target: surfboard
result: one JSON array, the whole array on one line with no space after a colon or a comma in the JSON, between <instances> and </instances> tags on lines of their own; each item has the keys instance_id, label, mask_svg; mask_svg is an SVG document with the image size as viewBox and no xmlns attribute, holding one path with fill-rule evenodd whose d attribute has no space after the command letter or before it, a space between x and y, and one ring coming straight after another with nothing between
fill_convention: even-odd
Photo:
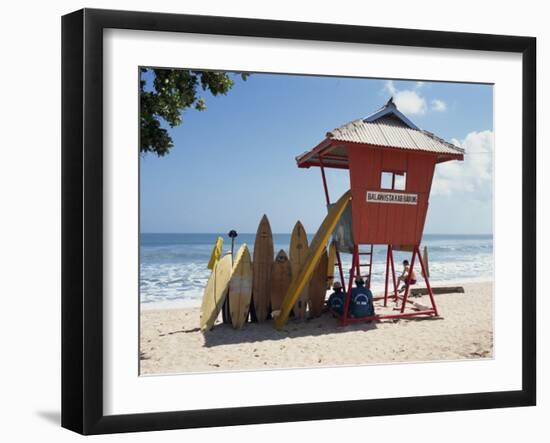
<instances>
[{"instance_id":1,"label":"surfboard","mask_svg":"<svg viewBox=\"0 0 550 443\"><path fill-rule=\"evenodd\" d=\"M304 265L305 265L308 252L308 239L304 227L299 220L294 226L291 237L289 251L289 256L291 268L292 278L299 275ZM306 281L300 291L297 298L294 302L293 310L296 319L303 319L306 317L306 313L308 298L308 286Z\"/></svg>"},{"instance_id":2,"label":"surfboard","mask_svg":"<svg viewBox=\"0 0 550 443\"><path fill-rule=\"evenodd\" d=\"M334 240L330 244L329 248L327 266L327 274L326 289L331 289L334 281L336 258L336 244Z\"/></svg>"},{"instance_id":3,"label":"surfboard","mask_svg":"<svg viewBox=\"0 0 550 443\"><path fill-rule=\"evenodd\" d=\"M259 322L263 322L269 317L271 278L271 271L274 253L273 241L271 228L268 219L265 214L259 224L254 244L253 261L253 275L252 298L254 306L255 319Z\"/></svg>"},{"instance_id":4,"label":"surfboard","mask_svg":"<svg viewBox=\"0 0 550 443\"><path fill-rule=\"evenodd\" d=\"M247 245L243 244L239 249L235 258L232 273L229 284L229 304L232 324L235 329L241 329L246 322L248 317L252 291L252 263L249 251Z\"/></svg>"},{"instance_id":5,"label":"surfboard","mask_svg":"<svg viewBox=\"0 0 550 443\"><path fill-rule=\"evenodd\" d=\"M328 260L326 249L324 249L317 265L312 275L309 285L309 314L310 318L315 318L321 315L325 303L327 274Z\"/></svg>"},{"instance_id":6,"label":"surfboard","mask_svg":"<svg viewBox=\"0 0 550 443\"><path fill-rule=\"evenodd\" d=\"M215 265L219 260L222 254L223 243L223 239L222 237L218 237L214 246L212 250L210 258L208 263L207 266L208 269L213 270Z\"/></svg>"},{"instance_id":7,"label":"surfboard","mask_svg":"<svg viewBox=\"0 0 550 443\"><path fill-rule=\"evenodd\" d=\"M281 249L278 253L272 265L271 284L272 282L271 291L271 303L273 316L276 316L281 307L282 301L289 286L291 281L291 266L287 255L285 251Z\"/></svg>"},{"instance_id":8,"label":"surfboard","mask_svg":"<svg viewBox=\"0 0 550 443\"><path fill-rule=\"evenodd\" d=\"M232 271L231 254L227 254L220 259L216 264L211 274L204 292L201 308L200 321L200 327L203 332L211 329L220 312L228 290L229 282Z\"/></svg>"},{"instance_id":9,"label":"surfboard","mask_svg":"<svg viewBox=\"0 0 550 443\"><path fill-rule=\"evenodd\" d=\"M293 274L291 283L283 301L280 314L275 319L274 326L279 329L285 325L292 308L298 299L302 291L306 286L321 256L323 250L338 221L349 204L351 197L351 192L347 191L330 209L328 213L314 237L310 246L304 266L298 274Z\"/></svg>"}]
</instances>

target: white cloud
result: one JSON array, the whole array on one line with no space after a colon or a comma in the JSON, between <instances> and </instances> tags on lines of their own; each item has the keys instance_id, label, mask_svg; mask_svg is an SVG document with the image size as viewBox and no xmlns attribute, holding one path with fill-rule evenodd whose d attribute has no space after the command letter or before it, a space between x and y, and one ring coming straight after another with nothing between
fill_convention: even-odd
<instances>
[{"instance_id":1,"label":"white cloud","mask_svg":"<svg viewBox=\"0 0 550 443\"><path fill-rule=\"evenodd\" d=\"M431 101L431 109L434 111L438 112L442 112L446 111L447 107L446 103L442 100L438 99L435 99Z\"/></svg>"},{"instance_id":2,"label":"white cloud","mask_svg":"<svg viewBox=\"0 0 550 443\"><path fill-rule=\"evenodd\" d=\"M424 114L427 109L427 104L425 98L418 94L416 90L398 90L395 86L393 80L386 81L385 90L391 94L398 109L406 114Z\"/></svg>"},{"instance_id":3,"label":"white cloud","mask_svg":"<svg viewBox=\"0 0 550 443\"><path fill-rule=\"evenodd\" d=\"M464 149L465 149L464 162L452 161L436 165L436 170L432 187L431 195L449 195L455 192L459 192L474 193L477 198L484 200L492 196L493 176L493 132L489 130L478 132L471 132L461 141L453 139L452 143Z\"/></svg>"},{"instance_id":4,"label":"white cloud","mask_svg":"<svg viewBox=\"0 0 550 443\"><path fill-rule=\"evenodd\" d=\"M397 94L398 91L397 90L394 84L393 80L388 80L387 82L386 80L384 87L392 96Z\"/></svg>"},{"instance_id":5,"label":"white cloud","mask_svg":"<svg viewBox=\"0 0 550 443\"><path fill-rule=\"evenodd\" d=\"M432 99L429 106L426 98L422 95L420 90L424 87L424 82L418 81L414 84L413 89L398 90L397 88L392 80L387 80L384 86L384 91L390 94L393 98L398 109L406 114L417 115L425 114L429 110L437 112L442 112L446 111L447 107L446 103L440 99Z\"/></svg>"}]
</instances>

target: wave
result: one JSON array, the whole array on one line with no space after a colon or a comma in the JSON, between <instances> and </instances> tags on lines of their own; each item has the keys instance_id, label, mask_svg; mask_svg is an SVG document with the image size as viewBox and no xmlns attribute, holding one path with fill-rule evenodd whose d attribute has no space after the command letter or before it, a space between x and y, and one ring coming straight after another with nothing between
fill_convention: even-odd
<instances>
[{"instance_id":1,"label":"wave","mask_svg":"<svg viewBox=\"0 0 550 443\"><path fill-rule=\"evenodd\" d=\"M163 303L182 303L188 305L199 305L202 299L203 292L211 272L206 266L217 234L186 234L168 235L156 234L154 239L149 238L147 242L141 245L140 256L140 299L143 306L153 307ZM437 236L437 238L428 238L424 244L428 245L430 278L432 282L451 281L464 282L468 281L493 280L493 246L491 237L477 237ZM386 250L384 246L375 247L373 258L372 287L383 287L385 280L385 270ZM395 252L394 257L396 272L400 274L404 258L410 260L411 252ZM288 252L289 235L275 235L275 252L282 248ZM235 246L235 251L244 240L253 254L253 245L254 235L246 234L238 236L239 241ZM351 266L351 254L341 254L347 284L348 271ZM224 253L229 252L231 243L225 242ZM414 267L419 273L419 267Z\"/></svg>"},{"instance_id":2,"label":"wave","mask_svg":"<svg viewBox=\"0 0 550 443\"><path fill-rule=\"evenodd\" d=\"M182 299L193 301L200 302L205 287L211 271L207 270L207 261L202 261L197 263L173 264L142 264L140 270L140 299L142 303L150 303Z\"/></svg>"}]
</instances>

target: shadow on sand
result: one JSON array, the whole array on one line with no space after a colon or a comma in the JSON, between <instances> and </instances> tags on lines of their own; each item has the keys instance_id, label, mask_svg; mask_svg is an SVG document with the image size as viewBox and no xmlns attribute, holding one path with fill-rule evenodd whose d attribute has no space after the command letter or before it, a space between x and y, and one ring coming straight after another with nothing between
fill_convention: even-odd
<instances>
[{"instance_id":1,"label":"shadow on sand","mask_svg":"<svg viewBox=\"0 0 550 443\"><path fill-rule=\"evenodd\" d=\"M233 329L230 324L218 324L210 331L204 334L204 343L205 347L212 347L222 345L250 342L272 341L309 336L318 336L337 333L345 333L353 331L367 331L378 328L375 322L361 323L353 325L343 326L339 325L336 318L332 318L328 313L318 318L305 320L290 320L285 327L280 330L275 329L271 320L266 321L262 323L248 323L240 330Z\"/></svg>"},{"instance_id":2,"label":"shadow on sand","mask_svg":"<svg viewBox=\"0 0 550 443\"><path fill-rule=\"evenodd\" d=\"M200 334L204 336L204 347L213 347L223 345L283 340L289 338L294 338L312 336L320 336L330 334L342 334L359 331L367 332L377 328L377 322L358 323L345 326L341 326L336 318L325 312L321 317L304 320L291 320L280 330L275 329L271 319L261 323L248 323L240 330L234 329L230 324L216 323L213 329L203 334L199 328L179 329L159 334L159 336L166 336L178 334ZM409 322L442 320L442 317L415 317L396 320L385 320L385 322Z\"/></svg>"}]
</instances>

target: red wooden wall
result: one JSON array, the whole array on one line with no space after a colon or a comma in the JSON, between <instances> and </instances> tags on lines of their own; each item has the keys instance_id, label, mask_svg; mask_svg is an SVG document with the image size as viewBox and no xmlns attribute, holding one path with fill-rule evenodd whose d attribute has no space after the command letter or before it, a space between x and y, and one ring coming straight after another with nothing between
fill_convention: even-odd
<instances>
[{"instance_id":1,"label":"red wooden wall","mask_svg":"<svg viewBox=\"0 0 550 443\"><path fill-rule=\"evenodd\" d=\"M347 147L349 160L352 197L352 209L354 241L358 244L419 245L421 240L428 207L429 196L436 159L434 154L416 152L404 150L375 148L358 144L349 144ZM418 196L417 205L413 205L394 203L367 202L367 191L375 191L414 194ZM406 189L402 191L389 191L380 188L382 171L407 172Z\"/></svg>"}]
</instances>

